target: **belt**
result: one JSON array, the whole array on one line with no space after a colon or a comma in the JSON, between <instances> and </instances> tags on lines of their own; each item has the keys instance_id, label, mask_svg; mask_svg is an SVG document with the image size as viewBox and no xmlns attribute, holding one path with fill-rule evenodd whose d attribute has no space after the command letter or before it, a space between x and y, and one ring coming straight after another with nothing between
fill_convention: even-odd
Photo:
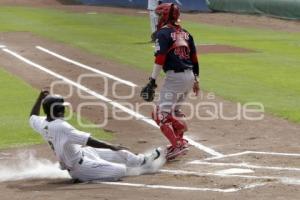
<instances>
[{"instance_id":1,"label":"belt","mask_svg":"<svg viewBox=\"0 0 300 200\"><path fill-rule=\"evenodd\" d=\"M174 71L174 73L181 73L186 71L187 70L192 70L192 68L187 68L185 69L179 69L171 70L169 71Z\"/></svg>"}]
</instances>

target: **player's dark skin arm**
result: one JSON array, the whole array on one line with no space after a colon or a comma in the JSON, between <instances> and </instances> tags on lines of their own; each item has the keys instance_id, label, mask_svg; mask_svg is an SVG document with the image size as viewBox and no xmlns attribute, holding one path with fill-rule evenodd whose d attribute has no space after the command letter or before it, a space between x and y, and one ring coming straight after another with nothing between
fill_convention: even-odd
<instances>
[{"instance_id":1,"label":"player's dark skin arm","mask_svg":"<svg viewBox=\"0 0 300 200\"><path fill-rule=\"evenodd\" d=\"M103 148L110 149L114 151L117 151L126 149L126 148L119 146L115 146L111 144L101 141L98 140L91 137L90 137L87 142L87 146L89 146L95 148Z\"/></svg>"},{"instance_id":2,"label":"player's dark skin arm","mask_svg":"<svg viewBox=\"0 0 300 200\"><path fill-rule=\"evenodd\" d=\"M49 93L50 92L46 90L42 90L39 95L35 103L32 108L31 113L30 111L30 116L34 115L39 116L40 114L40 110L42 101Z\"/></svg>"}]
</instances>

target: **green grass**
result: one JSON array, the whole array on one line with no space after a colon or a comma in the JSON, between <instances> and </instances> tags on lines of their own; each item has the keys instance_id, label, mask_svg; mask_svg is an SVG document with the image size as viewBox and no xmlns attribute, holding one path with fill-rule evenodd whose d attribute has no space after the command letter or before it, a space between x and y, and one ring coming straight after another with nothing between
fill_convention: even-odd
<instances>
[{"instance_id":1,"label":"green grass","mask_svg":"<svg viewBox=\"0 0 300 200\"><path fill-rule=\"evenodd\" d=\"M248 28L226 27L184 22L184 26L193 34L197 43L212 43L233 45L254 50L257 53L237 54L220 54L200 55L201 69L201 84L203 89L211 91L229 100L244 102L253 101L262 102L265 106L267 111L276 115L296 122L300 122L300 46L300 34L275 31L260 30ZM153 57L153 47L145 42L149 40L149 27L148 16L137 17L106 14L89 15L82 13L70 13L61 11L42 9L2 7L0 11L0 31L29 31L44 37L70 44L106 58L118 61L131 67L135 67L150 71L152 67Z\"/></svg>"},{"instance_id":2,"label":"green grass","mask_svg":"<svg viewBox=\"0 0 300 200\"><path fill-rule=\"evenodd\" d=\"M0 149L11 147L17 147L21 146L34 144L38 144L43 142L41 136L30 128L28 120L30 111L35 100L39 92L28 85L21 80L10 74L0 68L0 89L1 93L0 98L0 106L1 110L0 115ZM111 139L112 136L100 129L93 128L85 129L79 128L82 130L93 133L95 137L103 139ZM75 118L74 118L69 122L76 127L79 127L76 123Z\"/></svg>"}]
</instances>

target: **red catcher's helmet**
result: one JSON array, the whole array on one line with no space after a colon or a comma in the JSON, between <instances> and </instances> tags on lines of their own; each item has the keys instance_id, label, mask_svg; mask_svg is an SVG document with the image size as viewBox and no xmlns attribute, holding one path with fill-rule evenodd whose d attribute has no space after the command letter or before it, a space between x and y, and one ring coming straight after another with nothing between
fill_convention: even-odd
<instances>
[{"instance_id":1,"label":"red catcher's helmet","mask_svg":"<svg viewBox=\"0 0 300 200\"><path fill-rule=\"evenodd\" d=\"M178 21L180 14L179 8L176 4L172 3L162 3L157 7L155 11L156 13L159 17L157 28L158 30L162 27L167 24L173 24Z\"/></svg>"}]
</instances>

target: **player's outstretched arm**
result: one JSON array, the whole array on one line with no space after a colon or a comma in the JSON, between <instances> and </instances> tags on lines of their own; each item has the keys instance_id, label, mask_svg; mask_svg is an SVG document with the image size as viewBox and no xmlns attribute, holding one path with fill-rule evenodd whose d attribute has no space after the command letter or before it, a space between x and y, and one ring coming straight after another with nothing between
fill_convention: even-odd
<instances>
[{"instance_id":1,"label":"player's outstretched arm","mask_svg":"<svg viewBox=\"0 0 300 200\"><path fill-rule=\"evenodd\" d=\"M117 146L110 144L106 142L100 141L92 137L89 137L89 138L86 145L94 148L103 148L110 149L114 151L117 151L127 149L127 148L121 146Z\"/></svg>"},{"instance_id":2,"label":"player's outstretched arm","mask_svg":"<svg viewBox=\"0 0 300 200\"><path fill-rule=\"evenodd\" d=\"M40 110L42 101L48 94L49 96L49 91L44 89L42 90L41 91L35 103L32 108L31 113L30 111L30 116L34 115L39 116L40 114Z\"/></svg>"}]
</instances>

